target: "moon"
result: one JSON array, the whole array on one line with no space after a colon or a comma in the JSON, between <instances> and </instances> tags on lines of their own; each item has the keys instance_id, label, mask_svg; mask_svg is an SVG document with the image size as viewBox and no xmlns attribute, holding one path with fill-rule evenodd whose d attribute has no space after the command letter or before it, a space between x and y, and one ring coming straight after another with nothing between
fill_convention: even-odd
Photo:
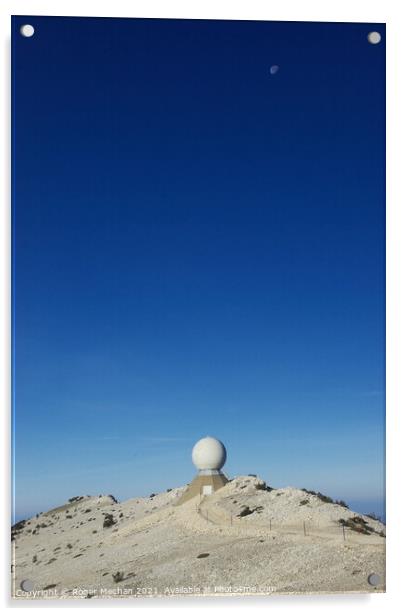
<instances>
[{"instance_id":1,"label":"moon","mask_svg":"<svg viewBox=\"0 0 402 616\"><path fill-rule=\"evenodd\" d=\"M20 31L21 35L28 38L33 36L33 35L35 31L34 27L30 24L25 24L21 26Z\"/></svg>"},{"instance_id":2,"label":"moon","mask_svg":"<svg viewBox=\"0 0 402 616\"><path fill-rule=\"evenodd\" d=\"M376 31L371 31L367 36L368 42L374 45L380 43L381 39L381 35L380 33Z\"/></svg>"}]
</instances>

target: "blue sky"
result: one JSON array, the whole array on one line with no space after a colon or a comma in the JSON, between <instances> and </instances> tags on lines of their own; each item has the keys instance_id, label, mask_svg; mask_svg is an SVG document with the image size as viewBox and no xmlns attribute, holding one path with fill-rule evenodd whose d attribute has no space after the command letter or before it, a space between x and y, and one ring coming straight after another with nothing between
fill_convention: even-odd
<instances>
[{"instance_id":1,"label":"blue sky","mask_svg":"<svg viewBox=\"0 0 402 616\"><path fill-rule=\"evenodd\" d=\"M47 509L77 494L113 493L119 500L184 484L195 474L190 455L193 443L207 433L218 437L228 446L227 475L257 473L273 486L293 485L318 490L362 508L384 513L385 336L385 153L384 130L385 30L384 25L17 17L13 18L13 298L15 509L17 518ZM36 27L33 38L21 38L18 27L28 22ZM375 28L384 36L379 46L367 43L367 33ZM272 76L268 68L276 63L280 70Z\"/></svg>"}]
</instances>

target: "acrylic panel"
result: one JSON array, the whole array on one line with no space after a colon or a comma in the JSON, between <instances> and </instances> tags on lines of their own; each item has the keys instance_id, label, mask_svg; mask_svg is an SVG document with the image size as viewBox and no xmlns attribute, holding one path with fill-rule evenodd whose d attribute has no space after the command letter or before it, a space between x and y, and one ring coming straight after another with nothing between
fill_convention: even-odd
<instances>
[{"instance_id":1,"label":"acrylic panel","mask_svg":"<svg viewBox=\"0 0 402 616\"><path fill-rule=\"evenodd\" d=\"M12 240L13 471L12 596L18 599L123 598L311 593L381 592L385 590L385 24L15 16L12 20Z\"/></svg>"}]
</instances>

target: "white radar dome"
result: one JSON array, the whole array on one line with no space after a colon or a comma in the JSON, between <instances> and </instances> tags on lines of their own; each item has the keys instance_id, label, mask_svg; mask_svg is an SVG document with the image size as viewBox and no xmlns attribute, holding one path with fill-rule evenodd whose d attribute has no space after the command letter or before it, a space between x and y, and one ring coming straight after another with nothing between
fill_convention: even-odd
<instances>
[{"instance_id":1,"label":"white radar dome","mask_svg":"<svg viewBox=\"0 0 402 616\"><path fill-rule=\"evenodd\" d=\"M194 465L200 470L218 470L222 468L226 460L226 450L222 442L215 438L208 436L201 439L194 445L192 452L192 460Z\"/></svg>"}]
</instances>

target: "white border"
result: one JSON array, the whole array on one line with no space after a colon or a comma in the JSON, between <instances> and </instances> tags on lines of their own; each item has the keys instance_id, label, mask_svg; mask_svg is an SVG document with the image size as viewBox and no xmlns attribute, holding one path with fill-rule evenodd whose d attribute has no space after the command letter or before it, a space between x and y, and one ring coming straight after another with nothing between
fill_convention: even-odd
<instances>
[{"instance_id":1,"label":"white border","mask_svg":"<svg viewBox=\"0 0 402 616\"><path fill-rule=\"evenodd\" d=\"M0 279L3 300L0 304L0 326L1 352L0 391L2 395L5 489L3 493L3 503L10 503L9 456L9 441L10 423L6 412L10 407L10 380L9 359L10 337L10 256L10 216L9 211L10 189L9 137L10 133L9 76L10 14L43 15L233 19L248 19L290 21L386 22L387 26L387 366L387 593L372 595L336 595L229 599L171 600L147 601L144 605L126 600L111 603L95 601L61 602L24 602L24 608L9 599L9 507L3 507L2 559L1 592L4 606L22 609L61 608L71 610L94 608L102 609L129 608L142 612L158 606L168 611L182 608L194 610L206 608L216 613L226 606L235 611L261 609L278 611L297 610L298 614L347 611L370 614L396 606L400 581L400 562L402 551L402 537L400 517L402 510L398 472L399 452L402 440L401 400L398 377L402 372L399 352L402 347L402 327L397 327L402 317L400 252L402 135L401 125L402 95L401 80L402 46L400 36L402 29L401 13L397 2L390 0L339 0L331 3L313 0L279 0L275 3L264 0L246 0L160 1L114 0L106 1L73 0L43 1L3 0L0 7L0 23L2 38L3 60L1 64L1 102L3 109L1 114L3 143L0 153L0 168L3 172L0 229L1 260Z\"/></svg>"}]
</instances>

